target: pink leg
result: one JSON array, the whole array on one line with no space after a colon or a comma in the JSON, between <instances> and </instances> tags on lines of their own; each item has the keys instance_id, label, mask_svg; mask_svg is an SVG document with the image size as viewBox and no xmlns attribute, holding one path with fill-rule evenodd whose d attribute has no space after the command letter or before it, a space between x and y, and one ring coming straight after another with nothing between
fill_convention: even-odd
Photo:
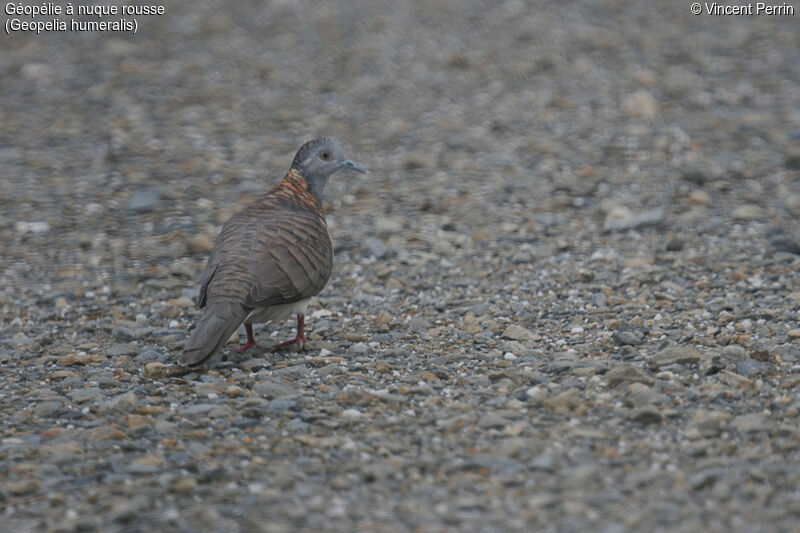
<instances>
[{"instance_id":1,"label":"pink leg","mask_svg":"<svg viewBox=\"0 0 800 533\"><path fill-rule=\"evenodd\" d=\"M256 348L260 347L255 340L253 332L252 324L248 322L245 322L245 328L247 335L247 339L246 344L240 347L235 347L234 350L241 353L251 348L257 347Z\"/></svg>"},{"instance_id":2,"label":"pink leg","mask_svg":"<svg viewBox=\"0 0 800 533\"><path fill-rule=\"evenodd\" d=\"M270 350L275 351L283 347L294 344L297 344L299 350L302 350L304 346L307 342L307 339L304 335L304 314L298 312L297 317L297 334L295 338L291 340L273 346Z\"/></svg>"}]
</instances>

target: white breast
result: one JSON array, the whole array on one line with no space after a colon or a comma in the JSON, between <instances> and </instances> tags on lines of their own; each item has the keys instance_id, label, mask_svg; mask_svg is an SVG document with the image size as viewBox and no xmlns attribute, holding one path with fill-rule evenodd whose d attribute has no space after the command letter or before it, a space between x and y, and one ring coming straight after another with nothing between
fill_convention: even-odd
<instances>
[{"instance_id":1,"label":"white breast","mask_svg":"<svg viewBox=\"0 0 800 533\"><path fill-rule=\"evenodd\" d=\"M300 313L305 313L310 299L306 299L288 304L277 305L253 309L245 320L246 322L255 323L267 322L277 320L282 320L292 315Z\"/></svg>"}]
</instances>

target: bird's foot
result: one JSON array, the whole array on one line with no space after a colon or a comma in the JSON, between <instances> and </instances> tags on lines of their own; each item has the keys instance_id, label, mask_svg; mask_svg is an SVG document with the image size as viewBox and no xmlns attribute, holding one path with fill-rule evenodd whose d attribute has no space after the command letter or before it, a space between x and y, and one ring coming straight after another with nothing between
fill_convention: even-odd
<instances>
[{"instance_id":1,"label":"bird's foot","mask_svg":"<svg viewBox=\"0 0 800 533\"><path fill-rule=\"evenodd\" d=\"M261 346L257 343L253 341L253 342L248 341L243 345L239 347L234 347L233 350L239 353L241 353L246 351L252 348L261 348Z\"/></svg>"},{"instance_id":2,"label":"bird's foot","mask_svg":"<svg viewBox=\"0 0 800 533\"><path fill-rule=\"evenodd\" d=\"M293 344L297 344L298 351L301 351L307 342L307 338L303 335L298 335L293 339L276 345L270 348L270 351L276 351L282 348Z\"/></svg>"}]
</instances>

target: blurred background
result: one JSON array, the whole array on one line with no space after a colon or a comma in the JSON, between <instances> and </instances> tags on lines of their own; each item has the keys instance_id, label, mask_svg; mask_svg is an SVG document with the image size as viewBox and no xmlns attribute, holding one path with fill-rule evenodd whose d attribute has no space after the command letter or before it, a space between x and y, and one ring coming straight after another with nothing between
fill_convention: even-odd
<instances>
[{"instance_id":1,"label":"blurred background","mask_svg":"<svg viewBox=\"0 0 800 533\"><path fill-rule=\"evenodd\" d=\"M610 210L623 219L643 210L670 209L672 200L699 184L721 191L714 201L734 207L753 204L796 214L800 206L796 188L777 167L797 169L800 132L797 18L790 16L727 17L693 16L683 3L646 4L612 0L554 5L544 2L362 2L332 3L243 1L227 9L214 2L169 2L164 16L139 17L138 34L111 32L14 33L0 38L0 125L0 237L6 259L21 252L15 244L31 236L51 244L18 275L41 280L43 269L77 262L72 254L84 249L108 249L117 273L138 257L157 260L157 249L138 250L133 238L156 236L171 242L196 238L194 251L203 254L226 216L282 177L296 148L310 137L336 135L371 172L367 177L337 177L328 191L332 212L360 217L338 234L342 247L362 240L374 221L394 212L405 220L434 211L462 218L460 230L469 234L491 222L515 224L514 232L542 229L543 213L569 208L570 217L591 217L601 228ZM180 242L173 242L172 259L185 255Z\"/></svg>"}]
</instances>

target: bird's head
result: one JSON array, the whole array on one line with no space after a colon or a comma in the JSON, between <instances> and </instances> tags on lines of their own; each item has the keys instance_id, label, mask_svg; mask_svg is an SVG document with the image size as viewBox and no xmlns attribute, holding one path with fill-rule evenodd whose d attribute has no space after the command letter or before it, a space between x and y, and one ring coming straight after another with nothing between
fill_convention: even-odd
<instances>
[{"instance_id":1,"label":"bird's head","mask_svg":"<svg viewBox=\"0 0 800 533\"><path fill-rule=\"evenodd\" d=\"M320 196L330 176L340 169L350 169L358 172L365 173L364 169L346 157L342 148L338 141L332 138L322 138L306 142L298 151L292 163L292 168L297 170L304 178L313 192Z\"/></svg>"}]
</instances>

